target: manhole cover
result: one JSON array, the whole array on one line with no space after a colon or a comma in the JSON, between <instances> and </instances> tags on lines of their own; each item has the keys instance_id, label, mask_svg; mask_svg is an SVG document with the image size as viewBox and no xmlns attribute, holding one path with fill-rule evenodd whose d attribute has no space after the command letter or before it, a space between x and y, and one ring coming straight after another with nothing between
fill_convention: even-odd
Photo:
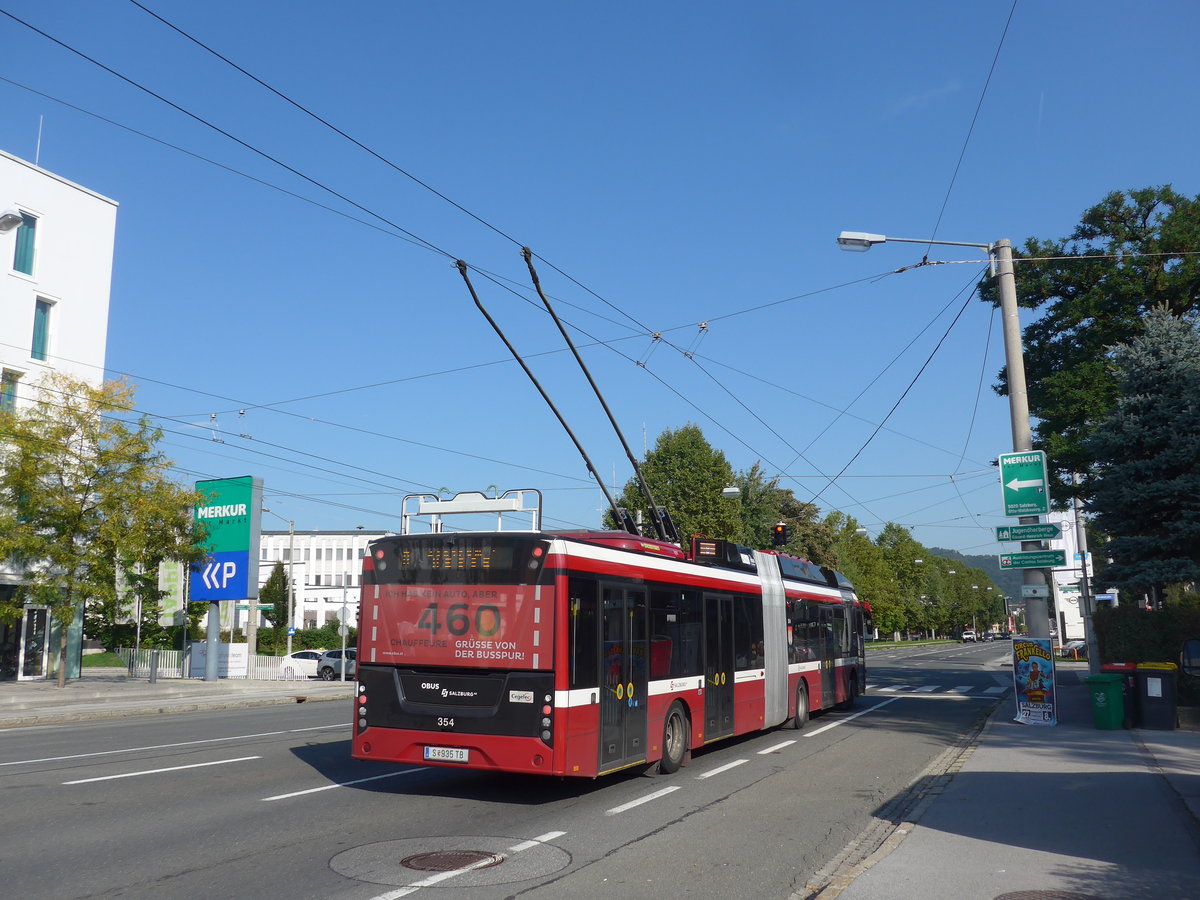
<instances>
[{"instance_id":1,"label":"manhole cover","mask_svg":"<svg viewBox=\"0 0 1200 900\"><path fill-rule=\"evenodd\" d=\"M361 882L399 887L436 881L439 887L458 890L543 879L565 869L571 862L571 855L548 840L486 835L435 836L378 842L347 849L334 856L329 863L330 869L344 877Z\"/></svg>"},{"instance_id":2,"label":"manhole cover","mask_svg":"<svg viewBox=\"0 0 1200 900\"><path fill-rule=\"evenodd\" d=\"M1055 890L1028 890L1007 893L997 896L994 900L1103 900L1093 895L1069 891Z\"/></svg>"},{"instance_id":3,"label":"manhole cover","mask_svg":"<svg viewBox=\"0 0 1200 900\"><path fill-rule=\"evenodd\" d=\"M439 872L454 871L471 867L476 870L498 865L504 861L504 855L474 850L453 850L451 851L437 851L415 854L401 860L401 865L411 869Z\"/></svg>"}]
</instances>

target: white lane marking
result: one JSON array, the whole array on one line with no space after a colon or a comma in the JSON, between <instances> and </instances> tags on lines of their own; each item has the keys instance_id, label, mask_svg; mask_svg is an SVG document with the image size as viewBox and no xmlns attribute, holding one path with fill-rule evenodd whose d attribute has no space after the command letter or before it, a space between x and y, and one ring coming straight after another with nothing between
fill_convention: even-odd
<instances>
[{"instance_id":1,"label":"white lane marking","mask_svg":"<svg viewBox=\"0 0 1200 900\"><path fill-rule=\"evenodd\" d=\"M234 763L260 759L260 756L249 756L239 758L177 766L105 776L63 782L64 785L72 785L127 778L169 772Z\"/></svg>"},{"instance_id":2,"label":"white lane marking","mask_svg":"<svg viewBox=\"0 0 1200 900\"><path fill-rule=\"evenodd\" d=\"M892 697L873 706L817 729L803 733L803 737L809 737L817 735L843 724L850 722L859 717L879 709L902 698L900 697Z\"/></svg>"},{"instance_id":3,"label":"white lane marking","mask_svg":"<svg viewBox=\"0 0 1200 900\"><path fill-rule=\"evenodd\" d=\"M422 771L422 767L418 767L350 781L325 785L315 788L308 789L262 798L260 802L267 802L301 796L378 780Z\"/></svg>"},{"instance_id":4,"label":"white lane marking","mask_svg":"<svg viewBox=\"0 0 1200 900\"><path fill-rule=\"evenodd\" d=\"M998 694L1006 692L1008 689L1007 687L999 686L993 686L995 687L990 687L985 690L985 693L990 694Z\"/></svg>"},{"instance_id":5,"label":"white lane marking","mask_svg":"<svg viewBox=\"0 0 1200 900\"><path fill-rule=\"evenodd\" d=\"M794 740L789 740L757 752L759 755L766 755L783 749L797 742Z\"/></svg>"},{"instance_id":6,"label":"white lane marking","mask_svg":"<svg viewBox=\"0 0 1200 900\"><path fill-rule=\"evenodd\" d=\"M680 789L679 786L671 786L652 793L622 805L606 810L605 815L613 815L621 813L666 795Z\"/></svg>"},{"instance_id":7,"label":"white lane marking","mask_svg":"<svg viewBox=\"0 0 1200 900\"><path fill-rule=\"evenodd\" d=\"M749 760L741 759L729 763L707 772L696 776L699 779L705 779L725 772L747 762Z\"/></svg>"},{"instance_id":8,"label":"white lane marking","mask_svg":"<svg viewBox=\"0 0 1200 900\"><path fill-rule=\"evenodd\" d=\"M103 756L107 755L195 746L213 743L284 735L316 730L336 728L350 728L350 722L341 724L316 726L278 731L240 735L191 741L162 744L60 756L1 762L0 767L27 764L54 762Z\"/></svg>"},{"instance_id":9,"label":"white lane marking","mask_svg":"<svg viewBox=\"0 0 1200 900\"><path fill-rule=\"evenodd\" d=\"M869 688L873 692L893 692L903 689L899 686L886 686L875 688L876 687Z\"/></svg>"},{"instance_id":10,"label":"white lane marking","mask_svg":"<svg viewBox=\"0 0 1200 900\"><path fill-rule=\"evenodd\" d=\"M492 864L492 859L485 859L476 863L459 869L437 874L399 889L375 896L370 900L394 900L415 893L423 887L433 886L454 876L466 873L483 866ZM508 852L514 854L546 843L564 835L565 831L552 831L508 848Z\"/></svg>"},{"instance_id":11,"label":"white lane marking","mask_svg":"<svg viewBox=\"0 0 1200 900\"><path fill-rule=\"evenodd\" d=\"M926 685L918 688L913 692L918 693L931 693L936 691L940 689L940 685Z\"/></svg>"},{"instance_id":12,"label":"white lane marking","mask_svg":"<svg viewBox=\"0 0 1200 900\"><path fill-rule=\"evenodd\" d=\"M951 693L968 693L974 689L974 686L970 685L965 685L961 686L955 686L948 691Z\"/></svg>"}]
</instances>

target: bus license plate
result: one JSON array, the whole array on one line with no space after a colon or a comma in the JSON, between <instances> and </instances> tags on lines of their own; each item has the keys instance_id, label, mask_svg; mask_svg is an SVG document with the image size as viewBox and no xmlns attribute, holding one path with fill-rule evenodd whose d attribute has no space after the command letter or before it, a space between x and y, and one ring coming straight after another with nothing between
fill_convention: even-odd
<instances>
[{"instance_id":1,"label":"bus license plate","mask_svg":"<svg viewBox=\"0 0 1200 900\"><path fill-rule=\"evenodd\" d=\"M458 748L426 746L424 749L424 759L429 760L446 762L465 763L469 762L469 750L466 748Z\"/></svg>"}]
</instances>

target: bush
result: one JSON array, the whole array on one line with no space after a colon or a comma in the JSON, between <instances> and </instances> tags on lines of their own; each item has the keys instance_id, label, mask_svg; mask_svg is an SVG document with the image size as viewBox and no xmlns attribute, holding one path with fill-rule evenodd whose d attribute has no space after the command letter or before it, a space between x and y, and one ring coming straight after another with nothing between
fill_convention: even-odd
<instances>
[{"instance_id":1,"label":"bush","mask_svg":"<svg viewBox=\"0 0 1200 900\"><path fill-rule=\"evenodd\" d=\"M1193 603L1183 603L1151 612L1130 606L1097 609L1094 619L1100 662L1172 662L1179 664L1183 644L1190 639L1200 639L1200 607ZM1186 675L1180 672L1177 695L1179 704L1185 706L1200 706L1200 677Z\"/></svg>"}]
</instances>

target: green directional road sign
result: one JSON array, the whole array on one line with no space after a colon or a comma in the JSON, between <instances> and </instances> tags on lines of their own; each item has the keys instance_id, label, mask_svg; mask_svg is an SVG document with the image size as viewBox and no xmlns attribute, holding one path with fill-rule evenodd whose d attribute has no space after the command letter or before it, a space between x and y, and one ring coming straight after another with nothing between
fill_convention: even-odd
<instances>
[{"instance_id":1,"label":"green directional road sign","mask_svg":"<svg viewBox=\"0 0 1200 900\"><path fill-rule=\"evenodd\" d=\"M1047 568L1064 567L1066 563L1064 550L1051 550L1049 551L1025 551L999 555L1000 570L1031 568Z\"/></svg>"},{"instance_id":2,"label":"green directional road sign","mask_svg":"<svg viewBox=\"0 0 1200 900\"><path fill-rule=\"evenodd\" d=\"M1042 523L1040 524L1001 526L995 527L996 539L1001 542L1018 541L1051 540L1061 538L1061 526L1056 523Z\"/></svg>"},{"instance_id":3,"label":"green directional road sign","mask_svg":"<svg viewBox=\"0 0 1200 900\"><path fill-rule=\"evenodd\" d=\"M1048 483L1045 454L1042 450L999 454L999 463L1005 516L1029 516L1049 513Z\"/></svg>"}]
</instances>

